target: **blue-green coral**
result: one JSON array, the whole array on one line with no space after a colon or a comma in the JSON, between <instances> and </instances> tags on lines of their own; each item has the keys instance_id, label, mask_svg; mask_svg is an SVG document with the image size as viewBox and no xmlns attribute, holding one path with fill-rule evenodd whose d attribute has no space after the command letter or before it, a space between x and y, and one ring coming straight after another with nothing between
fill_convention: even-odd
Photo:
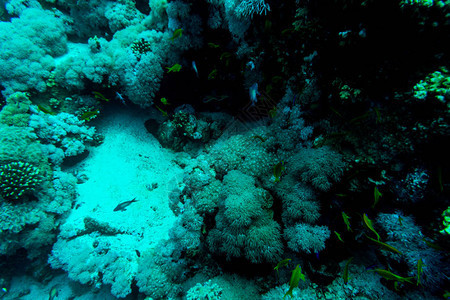
<instances>
[{"instance_id":1,"label":"blue-green coral","mask_svg":"<svg viewBox=\"0 0 450 300\"><path fill-rule=\"evenodd\" d=\"M0 166L0 193L3 198L16 200L27 194L30 194L36 190L41 181L39 174L39 169L30 164L26 162L12 162Z\"/></svg>"},{"instance_id":2,"label":"blue-green coral","mask_svg":"<svg viewBox=\"0 0 450 300\"><path fill-rule=\"evenodd\" d=\"M234 170L229 172L224 177L222 190L220 194L219 207L218 212L215 218L215 227L209 233L207 239L207 243L210 250L216 254L225 256L227 260L243 257L253 263L269 262L274 263L279 261L283 252L283 244L281 238L281 226L272 218L273 214L272 210L273 198L266 190L256 186L256 182L254 178L239 171Z\"/></svg>"}]
</instances>

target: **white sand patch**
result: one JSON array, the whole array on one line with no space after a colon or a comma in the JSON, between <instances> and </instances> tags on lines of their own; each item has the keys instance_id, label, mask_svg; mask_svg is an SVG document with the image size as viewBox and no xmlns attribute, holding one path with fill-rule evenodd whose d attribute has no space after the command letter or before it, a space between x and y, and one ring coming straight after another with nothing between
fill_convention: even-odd
<instances>
[{"instance_id":1,"label":"white sand patch","mask_svg":"<svg viewBox=\"0 0 450 300\"><path fill-rule=\"evenodd\" d=\"M92 149L89 157L85 159L78 169L88 177L87 181L77 186L78 195L75 207L61 226L61 232L55 244L49 261L54 268L61 268L68 272L69 278L100 287L103 283L112 284L112 293L117 296L127 295L132 281L136 273L141 253L155 247L159 241L168 238L168 231L173 225L175 217L169 207L168 196L172 189L182 181L182 169L172 161L173 153L162 148L157 140L145 130L144 122L149 116L141 112L123 110L106 114L106 118L99 120L98 131L106 137L100 146ZM124 211L113 211L119 204L133 199L138 201L129 204ZM148 189L152 186L158 185L155 189Z\"/></svg>"},{"instance_id":2,"label":"white sand patch","mask_svg":"<svg viewBox=\"0 0 450 300\"><path fill-rule=\"evenodd\" d=\"M103 144L93 149L84 163L84 173L90 178L87 182L78 186L79 196L76 203L82 205L71 214L70 220L88 215L102 221L106 221L112 226L130 232L155 233L162 238L172 223L173 215L168 206L168 196L171 190L182 180L182 170L171 161L173 154L162 148L159 142L144 128L145 115L124 111L119 113L111 114L99 125L99 132L106 136ZM137 201L127 206L125 211L113 211L119 203L136 199ZM157 188L151 191L147 188L157 183Z\"/></svg>"}]
</instances>

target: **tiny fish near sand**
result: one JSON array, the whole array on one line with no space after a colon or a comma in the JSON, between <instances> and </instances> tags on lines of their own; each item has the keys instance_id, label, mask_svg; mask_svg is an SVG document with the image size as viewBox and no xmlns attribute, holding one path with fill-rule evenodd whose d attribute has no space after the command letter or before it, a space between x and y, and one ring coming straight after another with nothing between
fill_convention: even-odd
<instances>
[{"instance_id":1,"label":"tiny fish near sand","mask_svg":"<svg viewBox=\"0 0 450 300\"><path fill-rule=\"evenodd\" d=\"M132 203L135 202L137 202L136 198L133 199L129 201L126 201L119 204L118 204L114 210L115 211L125 211L128 206Z\"/></svg>"}]
</instances>

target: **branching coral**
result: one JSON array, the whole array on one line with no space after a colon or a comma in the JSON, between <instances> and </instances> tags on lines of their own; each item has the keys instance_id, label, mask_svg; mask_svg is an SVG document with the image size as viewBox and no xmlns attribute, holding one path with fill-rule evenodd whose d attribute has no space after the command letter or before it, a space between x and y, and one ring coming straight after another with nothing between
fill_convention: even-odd
<instances>
[{"instance_id":1,"label":"branching coral","mask_svg":"<svg viewBox=\"0 0 450 300\"><path fill-rule=\"evenodd\" d=\"M27 194L30 194L34 192L40 183L41 181L39 174L39 169L30 164L26 162L13 162L0 166L0 192L1 196L5 198L10 199L16 200Z\"/></svg>"}]
</instances>

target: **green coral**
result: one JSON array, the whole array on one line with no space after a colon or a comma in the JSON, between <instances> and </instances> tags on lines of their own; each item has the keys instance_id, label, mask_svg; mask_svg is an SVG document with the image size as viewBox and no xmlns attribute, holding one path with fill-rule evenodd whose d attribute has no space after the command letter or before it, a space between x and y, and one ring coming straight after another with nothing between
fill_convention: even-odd
<instances>
[{"instance_id":1,"label":"green coral","mask_svg":"<svg viewBox=\"0 0 450 300\"><path fill-rule=\"evenodd\" d=\"M435 6L439 8L442 8L447 7L450 5L450 1L446 0L402 0L400 3L401 6L408 6L427 7L431 7Z\"/></svg>"},{"instance_id":2,"label":"green coral","mask_svg":"<svg viewBox=\"0 0 450 300\"><path fill-rule=\"evenodd\" d=\"M450 206L442 213L444 229L443 228L440 232L443 234L450 234Z\"/></svg>"},{"instance_id":3,"label":"green coral","mask_svg":"<svg viewBox=\"0 0 450 300\"><path fill-rule=\"evenodd\" d=\"M443 103L447 103L450 95L450 74L447 68L441 67L438 71L428 74L426 78L415 85L413 89L414 97L419 100L425 100L429 96L434 96L438 100Z\"/></svg>"},{"instance_id":4,"label":"green coral","mask_svg":"<svg viewBox=\"0 0 450 300\"><path fill-rule=\"evenodd\" d=\"M35 190L41 181L39 174L39 169L28 163L24 162L12 162L0 166L0 194L3 198L16 200L20 198L26 194L30 194L35 191Z\"/></svg>"}]
</instances>

